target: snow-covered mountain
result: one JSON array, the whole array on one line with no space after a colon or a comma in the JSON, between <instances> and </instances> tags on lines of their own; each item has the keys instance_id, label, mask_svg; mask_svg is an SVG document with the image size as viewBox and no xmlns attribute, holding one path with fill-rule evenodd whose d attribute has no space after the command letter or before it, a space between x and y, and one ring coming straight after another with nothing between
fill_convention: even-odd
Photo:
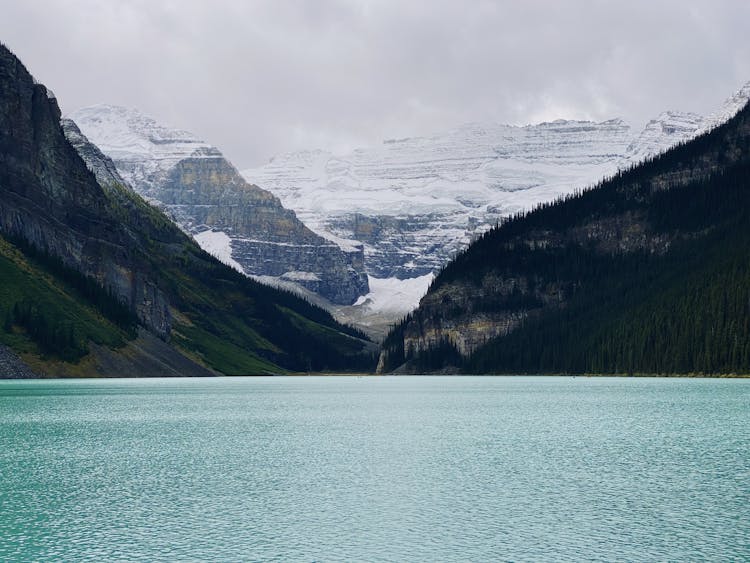
<instances>
[{"instance_id":1,"label":"snow-covered mountain","mask_svg":"<svg viewBox=\"0 0 750 563\"><path fill-rule=\"evenodd\" d=\"M106 105L98 105L76 111L69 116L88 139L113 161L120 176L145 198L166 211L187 232L193 235L202 247L220 259L247 274L291 281L323 296L335 304L349 305L369 291L368 279L364 272L362 246L351 245L344 248L312 232L271 193L247 182L217 149L185 131L168 128L135 110ZM67 135L74 135L74 127L67 127Z\"/></svg>"},{"instance_id":2,"label":"snow-covered mountain","mask_svg":"<svg viewBox=\"0 0 750 563\"><path fill-rule=\"evenodd\" d=\"M136 110L117 106L103 104L80 109L68 116L76 123L83 133L114 161L122 176L147 199L160 200L161 186L178 163L187 159L201 159L205 160L223 157L218 149L198 139L189 132L165 127Z\"/></svg>"},{"instance_id":3,"label":"snow-covered mountain","mask_svg":"<svg viewBox=\"0 0 750 563\"><path fill-rule=\"evenodd\" d=\"M591 184L616 171L624 162L641 160L691 136L702 123L698 116L668 112L651 122L638 137L624 121L612 120L599 123L561 120L522 127L494 124L468 124L436 136L389 140L376 147L356 150L346 155L335 155L322 151L307 151L277 156L262 168L242 171L247 179L272 191L311 228L324 236L365 244L367 272L379 278L408 278L425 275L443 266L454 253L466 247L474 237L503 217Z\"/></svg>"},{"instance_id":4,"label":"snow-covered mountain","mask_svg":"<svg viewBox=\"0 0 750 563\"><path fill-rule=\"evenodd\" d=\"M619 120L597 123L559 120L555 122L523 127L492 124L468 124L440 135L384 141L381 146L356 150L347 155L334 155L321 151L309 151L278 156L260 169L243 171L246 178L272 191L312 229L326 236L364 243L368 272L377 277L407 278L425 275L445 264L452 254L469 243L473 237L503 216L568 192L571 188L591 183L616 168L617 159L623 154L631 139L630 126Z\"/></svg>"},{"instance_id":5,"label":"snow-covered mountain","mask_svg":"<svg viewBox=\"0 0 750 563\"><path fill-rule=\"evenodd\" d=\"M245 178L273 192L313 230L329 239L343 243L364 245L366 269L384 293L392 286L379 280L398 278L410 287L408 279L426 276L442 266L458 251L466 247L473 238L505 216L598 182L602 178L689 139L721 123L736 113L750 98L750 82L716 112L705 118L692 113L664 112L638 133L620 119L599 122L561 120L522 127L487 123L471 123L434 136L386 140L380 145L337 155L315 149L276 156L259 168L243 170ZM403 303L402 312L417 304ZM392 281L393 292L399 284Z\"/></svg>"}]
</instances>

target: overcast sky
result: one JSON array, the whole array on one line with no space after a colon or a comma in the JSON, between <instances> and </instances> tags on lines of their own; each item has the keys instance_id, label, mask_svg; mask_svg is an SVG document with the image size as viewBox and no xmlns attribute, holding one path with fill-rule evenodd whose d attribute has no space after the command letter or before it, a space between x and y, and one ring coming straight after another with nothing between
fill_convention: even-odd
<instances>
[{"instance_id":1,"label":"overcast sky","mask_svg":"<svg viewBox=\"0 0 750 563\"><path fill-rule=\"evenodd\" d=\"M437 132L468 121L494 121L519 124L562 118L608 119L619 115L637 127L667 108L708 113L750 78L750 0L545 0L483 1L391 0L0 0L0 40L13 49L35 76L55 92L64 112L100 102L136 107L162 121L189 130L218 147L240 168L261 164L276 153L306 148L324 148L340 151L390 138Z\"/></svg>"}]
</instances>

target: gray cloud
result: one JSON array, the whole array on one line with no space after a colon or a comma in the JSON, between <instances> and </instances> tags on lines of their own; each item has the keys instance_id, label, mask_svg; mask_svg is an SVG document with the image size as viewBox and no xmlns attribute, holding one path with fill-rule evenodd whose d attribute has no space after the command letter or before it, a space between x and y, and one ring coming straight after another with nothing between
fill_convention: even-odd
<instances>
[{"instance_id":1,"label":"gray cloud","mask_svg":"<svg viewBox=\"0 0 750 563\"><path fill-rule=\"evenodd\" d=\"M602 119L621 116L637 127L666 108L707 113L750 78L750 3L743 0L631 0L627 2L596 0L453 1L421 0L163 0L0 0L0 39L17 53L36 77L54 90L65 112L99 102L136 107L160 120L193 131L220 148L240 167L258 164L276 153L303 148L345 149L394 137L431 133L468 121L490 120L521 124L560 117Z\"/></svg>"}]
</instances>

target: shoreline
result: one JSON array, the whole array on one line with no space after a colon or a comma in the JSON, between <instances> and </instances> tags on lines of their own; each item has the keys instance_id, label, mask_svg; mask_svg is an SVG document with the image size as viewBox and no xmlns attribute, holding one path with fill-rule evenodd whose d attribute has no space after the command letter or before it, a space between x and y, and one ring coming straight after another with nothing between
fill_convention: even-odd
<instances>
[{"instance_id":1,"label":"shoreline","mask_svg":"<svg viewBox=\"0 0 750 563\"><path fill-rule=\"evenodd\" d=\"M62 381L137 379L147 380L160 379L219 379L272 377L276 378L335 377L387 377L410 378L430 377L501 378L531 377L546 378L577 378L596 379L600 378L637 379L651 378L656 379L732 379L737 380L750 379L750 374L648 374L644 373L638 374L451 374L441 373L409 374L382 374L358 372L351 373L343 372L310 372L308 373L269 374L225 375L218 375L209 377L199 376L176 376L172 377L158 376L131 376L127 375L104 377L98 375L70 377L5 377L0 375L0 381Z\"/></svg>"}]
</instances>

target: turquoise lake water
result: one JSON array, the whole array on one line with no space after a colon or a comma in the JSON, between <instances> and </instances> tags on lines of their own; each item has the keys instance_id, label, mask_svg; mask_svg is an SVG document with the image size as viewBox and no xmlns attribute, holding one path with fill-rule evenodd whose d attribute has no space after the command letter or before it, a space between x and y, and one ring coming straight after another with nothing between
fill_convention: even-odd
<instances>
[{"instance_id":1,"label":"turquoise lake water","mask_svg":"<svg viewBox=\"0 0 750 563\"><path fill-rule=\"evenodd\" d=\"M750 560L750 380L501 377L333 378L251 378L0 382L0 560L87 561L407 560L432 561L470 560L559 561Z\"/></svg>"}]
</instances>

